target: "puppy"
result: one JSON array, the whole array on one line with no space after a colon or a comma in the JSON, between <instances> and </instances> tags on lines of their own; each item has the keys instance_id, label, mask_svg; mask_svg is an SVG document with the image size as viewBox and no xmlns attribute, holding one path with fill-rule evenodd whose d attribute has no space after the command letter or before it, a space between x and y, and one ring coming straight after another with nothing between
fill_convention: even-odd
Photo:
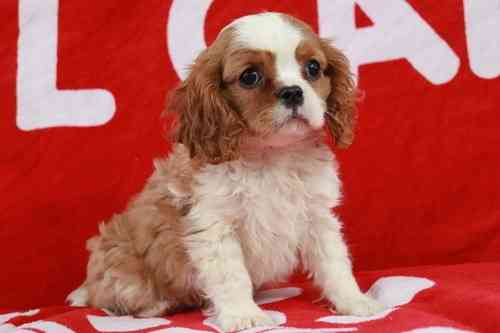
<instances>
[{"instance_id":1,"label":"puppy","mask_svg":"<svg viewBox=\"0 0 500 333\"><path fill-rule=\"evenodd\" d=\"M200 54L192 66L189 76L170 96L168 111L177 113L177 125L174 149L167 159L155 161L155 170L142 192L132 200L125 211L99 227L99 234L86 243L90 254L85 283L68 297L73 305L88 305L107 309L117 314L130 314L147 317L161 315L189 307L210 306L219 325L225 332L272 324L272 320L253 300L253 292L265 283L284 280L299 264L310 273L328 301L342 314L366 316L382 310L381 305L361 292L353 276L348 251L341 234L341 223L330 211L340 202L340 184L334 155L324 142L324 129L330 131L340 148L352 143L356 92L346 57L327 41L320 38L304 23L287 15L276 13L265 13L239 18L224 29L214 43Z\"/></svg>"}]
</instances>

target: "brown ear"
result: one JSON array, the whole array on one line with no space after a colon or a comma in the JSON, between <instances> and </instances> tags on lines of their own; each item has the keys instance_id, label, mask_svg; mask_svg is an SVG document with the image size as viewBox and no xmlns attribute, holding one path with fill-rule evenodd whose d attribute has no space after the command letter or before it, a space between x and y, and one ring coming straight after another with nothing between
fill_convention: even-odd
<instances>
[{"instance_id":1,"label":"brown ear","mask_svg":"<svg viewBox=\"0 0 500 333\"><path fill-rule=\"evenodd\" d=\"M196 60L187 79L176 89L172 92L168 99L167 111L178 113L174 140L185 145L190 152L191 157L196 157L211 163L216 163L236 159L239 154L239 139L244 127L244 122L237 111L232 108L223 93L222 70L222 63L221 56L215 52L212 46L201 54Z\"/></svg>"},{"instance_id":2,"label":"brown ear","mask_svg":"<svg viewBox=\"0 0 500 333\"><path fill-rule=\"evenodd\" d=\"M346 148L353 142L354 136L354 128L356 120L356 100L357 92L352 74L349 67L349 62L343 53L331 45L330 40L322 39L321 44L323 51L327 58L328 63L325 74L330 77L331 91L327 99L327 107L326 120L327 126L334 138L337 146L342 148Z\"/></svg>"}]
</instances>

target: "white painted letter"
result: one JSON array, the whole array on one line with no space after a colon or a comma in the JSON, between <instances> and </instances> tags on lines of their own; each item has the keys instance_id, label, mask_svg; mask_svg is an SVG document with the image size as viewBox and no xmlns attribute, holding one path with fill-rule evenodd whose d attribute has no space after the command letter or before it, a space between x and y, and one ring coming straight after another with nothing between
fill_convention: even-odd
<instances>
[{"instance_id":1,"label":"white painted letter","mask_svg":"<svg viewBox=\"0 0 500 333\"><path fill-rule=\"evenodd\" d=\"M40 321L37 321L21 325L20 328L25 328L29 330L29 332L32 332L32 329L35 330L44 332L49 333L74 333L76 332L63 325L55 322L39 320ZM19 330L20 332L24 332L24 330Z\"/></svg>"},{"instance_id":2,"label":"white painted letter","mask_svg":"<svg viewBox=\"0 0 500 333\"><path fill-rule=\"evenodd\" d=\"M467 46L471 69L477 76L487 79L491 79L500 76L500 0L464 0L465 25L467 41Z\"/></svg>"},{"instance_id":3,"label":"white painted letter","mask_svg":"<svg viewBox=\"0 0 500 333\"><path fill-rule=\"evenodd\" d=\"M319 28L321 37L331 37L339 48L343 50L351 61L356 76L360 65L404 58L422 75L433 84L442 84L451 80L456 75L461 61L448 45L415 11L405 0L386 0L382 2L371 0L318 0ZM374 26L357 29L355 25L354 7L356 2L374 22Z\"/></svg>"},{"instance_id":4,"label":"white painted letter","mask_svg":"<svg viewBox=\"0 0 500 333\"><path fill-rule=\"evenodd\" d=\"M169 17L167 23L167 42L169 54L174 68L181 79L185 79L188 67L196 57L206 46L204 35L204 27L206 15L213 0L199 0L195 1L177 0L173 0L170 8Z\"/></svg>"},{"instance_id":5,"label":"white painted letter","mask_svg":"<svg viewBox=\"0 0 500 333\"><path fill-rule=\"evenodd\" d=\"M101 89L83 90L58 90L56 86L57 72L58 9L58 0L19 0L19 29L17 83L17 127L26 131L51 127L70 126L84 127L101 125L107 122L113 117L115 110L115 102L113 96L109 91Z\"/></svg>"}]
</instances>

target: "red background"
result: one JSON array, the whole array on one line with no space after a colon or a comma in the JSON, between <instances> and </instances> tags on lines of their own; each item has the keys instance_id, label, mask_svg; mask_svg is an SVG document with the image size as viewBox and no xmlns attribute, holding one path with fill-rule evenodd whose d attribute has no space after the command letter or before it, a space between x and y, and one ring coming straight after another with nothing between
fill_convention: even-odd
<instances>
[{"instance_id":1,"label":"red background","mask_svg":"<svg viewBox=\"0 0 500 333\"><path fill-rule=\"evenodd\" d=\"M158 0L59 1L58 89L104 88L114 94L117 108L114 117L106 125L90 128L55 128L25 132L16 129L16 67L18 28L17 0L0 1L0 69L0 235L0 305L14 307L37 306L62 303L66 294L83 280L87 255L84 249L85 240L96 232L96 224L124 208L131 195L139 191L152 170L152 159L167 154L169 147L159 116L163 109L166 91L178 81L168 56L166 26L170 1ZM410 265L497 261L500 257L500 195L499 118L497 114L500 79L481 79L471 72L467 55L462 2L452 0L438 1L414 1L407 1L450 46L460 59L460 71L450 82L437 86L430 83L403 60L361 66L359 84L366 97L359 105L360 117L355 144L347 151L338 151L345 194L344 204L338 211L344 221L346 234L353 256L356 270L368 270ZM276 1L230 2L219 0L213 4L206 18L206 40L211 42L220 28L238 16L263 10L284 11L299 17L317 28L316 1ZM371 24L358 12L358 25Z\"/></svg>"}]
</instances>

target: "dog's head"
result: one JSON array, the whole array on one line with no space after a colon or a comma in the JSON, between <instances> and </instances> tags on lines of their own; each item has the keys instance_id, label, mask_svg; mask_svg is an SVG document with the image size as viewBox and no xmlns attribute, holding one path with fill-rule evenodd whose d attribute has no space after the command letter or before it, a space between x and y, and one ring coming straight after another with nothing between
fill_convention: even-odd
<instances>
[{"instance_id":1,"label":"dog's head","mask_svg":"<svg viewBox=\"0 0 500 333\"><path fill-rule=\"evenodd\" d=\"M320 132L325 127L330 130L338 146L345 147L352 143L356 92L346 57L326 40L319 38L305 23L289 16L277 13L264 13L239 18L222 30L215 42L198 56L191 68L190 74L169 97L168 110L178 113L176 139L188 148L192 157L197 157L215 163L238 158L242 144L246 139L257 141L268 146L286 146Z\"/></svg>"}]
</instances>

